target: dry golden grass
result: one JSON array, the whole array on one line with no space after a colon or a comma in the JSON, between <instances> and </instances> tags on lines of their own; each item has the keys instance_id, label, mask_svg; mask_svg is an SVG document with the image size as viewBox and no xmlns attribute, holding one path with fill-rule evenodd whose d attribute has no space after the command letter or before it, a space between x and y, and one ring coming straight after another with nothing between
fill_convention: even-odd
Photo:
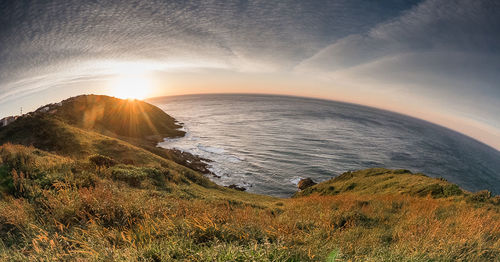
<instances>
[{"instance_id":1,"label":"dry golden grass","mask_svg":"<svg viewBox=\"0 0 500 262\"><path fill-rule=\"evenodd\" d=\"M478 208L465 201L399 195L364 195L348 193L331 196L314 195L300 198L265 201L263 205L253 205L237 201L229 201L215 191L210 199L163 192L155 190L131 188L105 179L97 181L94 187L75 188L68 182L55 184L53 188L43 190L43 199L39 205L22 199L6 197L0 206L2 229L13 236L13 244L4 243L3 258L42 259L94 259L99 260L114 259L133 260L147 258L165 260L175 259L198 260L259 258L259 260L322 260L333 250L340 250L340 259L371 260L465 260L493 260L498 257L500 248L500 232L498 207ZM181 192L188 190L190 186L180 186L177 190Z\"/></svg>"},{"instance_id":2,"label":"dry golden grass","mask_svg":"<svg viewBox=\"0 0 500 262\"><path fill-rule=\"evenodd\" d=\"M54 152L50 153L33 147L8 144L0 145L0 261L291 261L323 261L331 254L337 254L337 261L500 261L500 199L485 192L473 193L467 192L445 181L402 170L372 169L346 173L336 178L306 189L289 200L246 193L218 186L196 172L124 141L52 119L42 125L45 133L54 132L54 137L38 141ZM98 159L106 159L106 165L98 165L87 157L99 153ZM17 134L20 138L32 129L26 128Z\"/></svg>"}]
</instances>

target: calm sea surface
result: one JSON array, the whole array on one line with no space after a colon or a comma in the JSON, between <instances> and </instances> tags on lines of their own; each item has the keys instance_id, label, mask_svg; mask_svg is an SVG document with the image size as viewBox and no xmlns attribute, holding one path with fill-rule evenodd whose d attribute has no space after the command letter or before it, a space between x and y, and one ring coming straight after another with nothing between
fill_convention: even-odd
<instances>
[{"instance_id":1,"label":"calm sea surface","mask_svg":"<svg viewBox=\"0 0 500 262\"><path fill-rule=\"evenodd\" d=\"M211 170L222 177L211 179L221 185L238 184L251 192L289 198L296 190L296 184L301 178L310 177L319 182L329 179L346 171L373 167L404 168L416 172L422 172L433 177L442 177L472 191L486 189L500 195L500 152L461 134L421 120L394 113L352 104L304 98L260 95L193 95L158 98L149 101L158 106L182 123L188 135L179 139L170 139L158 145L167 148L177 148L213 160Z\"/></svg>"}]
</instances>

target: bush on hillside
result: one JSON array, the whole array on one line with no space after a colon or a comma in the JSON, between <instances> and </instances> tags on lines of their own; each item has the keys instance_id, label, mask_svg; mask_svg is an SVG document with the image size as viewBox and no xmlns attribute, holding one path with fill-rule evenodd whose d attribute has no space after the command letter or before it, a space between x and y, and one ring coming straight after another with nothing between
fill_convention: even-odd
<instances>
[{"instance_id":1,"label":"bush on hillside","mask_svg":"<svg viewBox=\"0 0 500 262\"><path fill-rule=\"evenodd\" d=\"M455 196L462 195L463 191L456 185L452 184L440 185L442 184L432 184L416 192L416 195L421 196L425 196L430 195L434 198L441 198Z\"/></svg>"},{"instance_id":2,"label":"bush on hillside","mask_svg":"<svg viewBox=\"0 0 500 262\"><path fill-rule=\"evenodd\" d=\"M116 164L115 160L109 157L98 154L94 154L89 157L89 161L93 164L99 168L105 167L108 168L115 165Z\"/></svg>"}]
</instances>

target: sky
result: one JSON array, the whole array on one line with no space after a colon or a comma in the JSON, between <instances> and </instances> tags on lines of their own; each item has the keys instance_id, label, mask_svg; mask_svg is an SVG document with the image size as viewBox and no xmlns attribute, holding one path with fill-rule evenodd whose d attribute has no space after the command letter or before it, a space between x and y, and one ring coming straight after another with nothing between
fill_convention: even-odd
<instances>
[{"instance_id":1,"label":"sky","mask_svg":"<svg viewBox=\"0 0 500 262\"><path fill-rule=\"evenodd\" d=\"M498 149L500 143L500 1L467 0L381 1L364 0L294 1L162 1L156 0L104 1L59 0L51 1L6 1L0 0L0 117L33 110L42 105L85 93L105 94L119 96L127 91L146 97L203 93L261 93L305 96L349 102L381 108L413 116L454 129Z\"/></svg>"}]
</instances>

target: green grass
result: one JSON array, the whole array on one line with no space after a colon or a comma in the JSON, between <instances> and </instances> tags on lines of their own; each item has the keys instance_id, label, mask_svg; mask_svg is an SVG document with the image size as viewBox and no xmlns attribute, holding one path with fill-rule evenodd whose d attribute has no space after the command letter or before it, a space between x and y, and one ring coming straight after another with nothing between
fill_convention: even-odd
<instances>
[{"instance_id":1,"label":"green grass","mask_svg":"<svg viewBox=\"0 0 500 262\"><path fill-rule=\"evenodd\" d=\"M174 119L160 109L143 101L133 100L124 100L106 96L88 95L71 98L63 101L61 107L54 107L57 111L52 115L74 126L95 131L104 134L144 139L161 140L165 137L172 137L185 135L183 131L177 130L180 126L176 124Z\"/></svg>"},{"instance_id":2,"label":"green grass","mask_svg":"<svg viewBox=\"0 0 500 262\"><path fill-rule=\"evenodd\" d=\"M492 196L483 196L480 207L466 199L459 199L455 196L434 198L430 195L425 196L397 193L356 193L356 188L332 195L313 194L289 199L281 199L242 192L199 182L194 176L204 177L180 166L163 167L159 165L142 166L121 164L98 168L90 161L59 156L30 147L7 144L1 147L3 180L9 180L10 189L4 188L0 205L0 256L5 260L39 260L64 259L169 261L173 259L201 261L293 261L324 260L331 256L333 249L338 251L337 257L342 260L353 259L426 261L431 260L487 260L499 256L498 206L490 202ZM433 184L434 180L423 176L422 183ZM362 186L362 181L358 176L355 183ZM347 186L353 183L348 179L343 181Z\"/></svg>"},{"instance_id":3,"label":"green grass","mask_svg":"<svg viewBox=\"0 0 500 262\"><path fill-rule=\"evenodd\" d=\"M136 145L149 143L147 138L122 138L103 126L84 127L65 116L45 114L19 120L0 130L0 141L7 142L0 147L0 261L47 261L51 260L130 261L437 261L497 261L500 256L500 215L499 198L486 191L471 193L441 179L436 179L404 170L370 169L346 173L297 193L293 198L283 199L247 193L218 186L199 173L176 163L162 154ZM35 134L35 128L45 135Z\"/></svg>"},{"instance_id":4,"label":"green grass","mask_svg":"<svg viewBox=\"0 0 500 262\"><path fill-rule=\"evenodd\" d=\"M431 178L423 174L414 174L407 170L393 170L381 168L374 168L344 173L337 177L306 189L295 194L297 196L305 196L313 194L326 195L334 195L349 192L359 194L399 194L424 197L429 196L436 198L445 198L449 197L462 198L473 195L471 193L463 190L456 185L450 183L443 179L439 179ZM492 198L490 193L488 200L495 202L499 198Z\"/></svg>"},{"instance_id":5,"label":"green grass","mask_svg":"<svg viewBox=\"0 0 500 262\"><path fill-rule=\"evenodd\" d=\"M114 159L119 159L121 164L132 164L143 165L153 162L161 162L165 159L193 168L202 172L206 172L206 165L193 156L187 156L179 152L156 147L157 143L167 137L176 137L184 135L183 131L178 130L179 126L175 120L161 110L151 105L141 101L122 100L106 96L84 95L64 100L61 106L51 105L51 113L44 113L36 112L27 114L5 127L0 127L0 144L11 143L34 147L68 157L84 159L93 154L108 156Z\"/></svg>"}]
</instances>

